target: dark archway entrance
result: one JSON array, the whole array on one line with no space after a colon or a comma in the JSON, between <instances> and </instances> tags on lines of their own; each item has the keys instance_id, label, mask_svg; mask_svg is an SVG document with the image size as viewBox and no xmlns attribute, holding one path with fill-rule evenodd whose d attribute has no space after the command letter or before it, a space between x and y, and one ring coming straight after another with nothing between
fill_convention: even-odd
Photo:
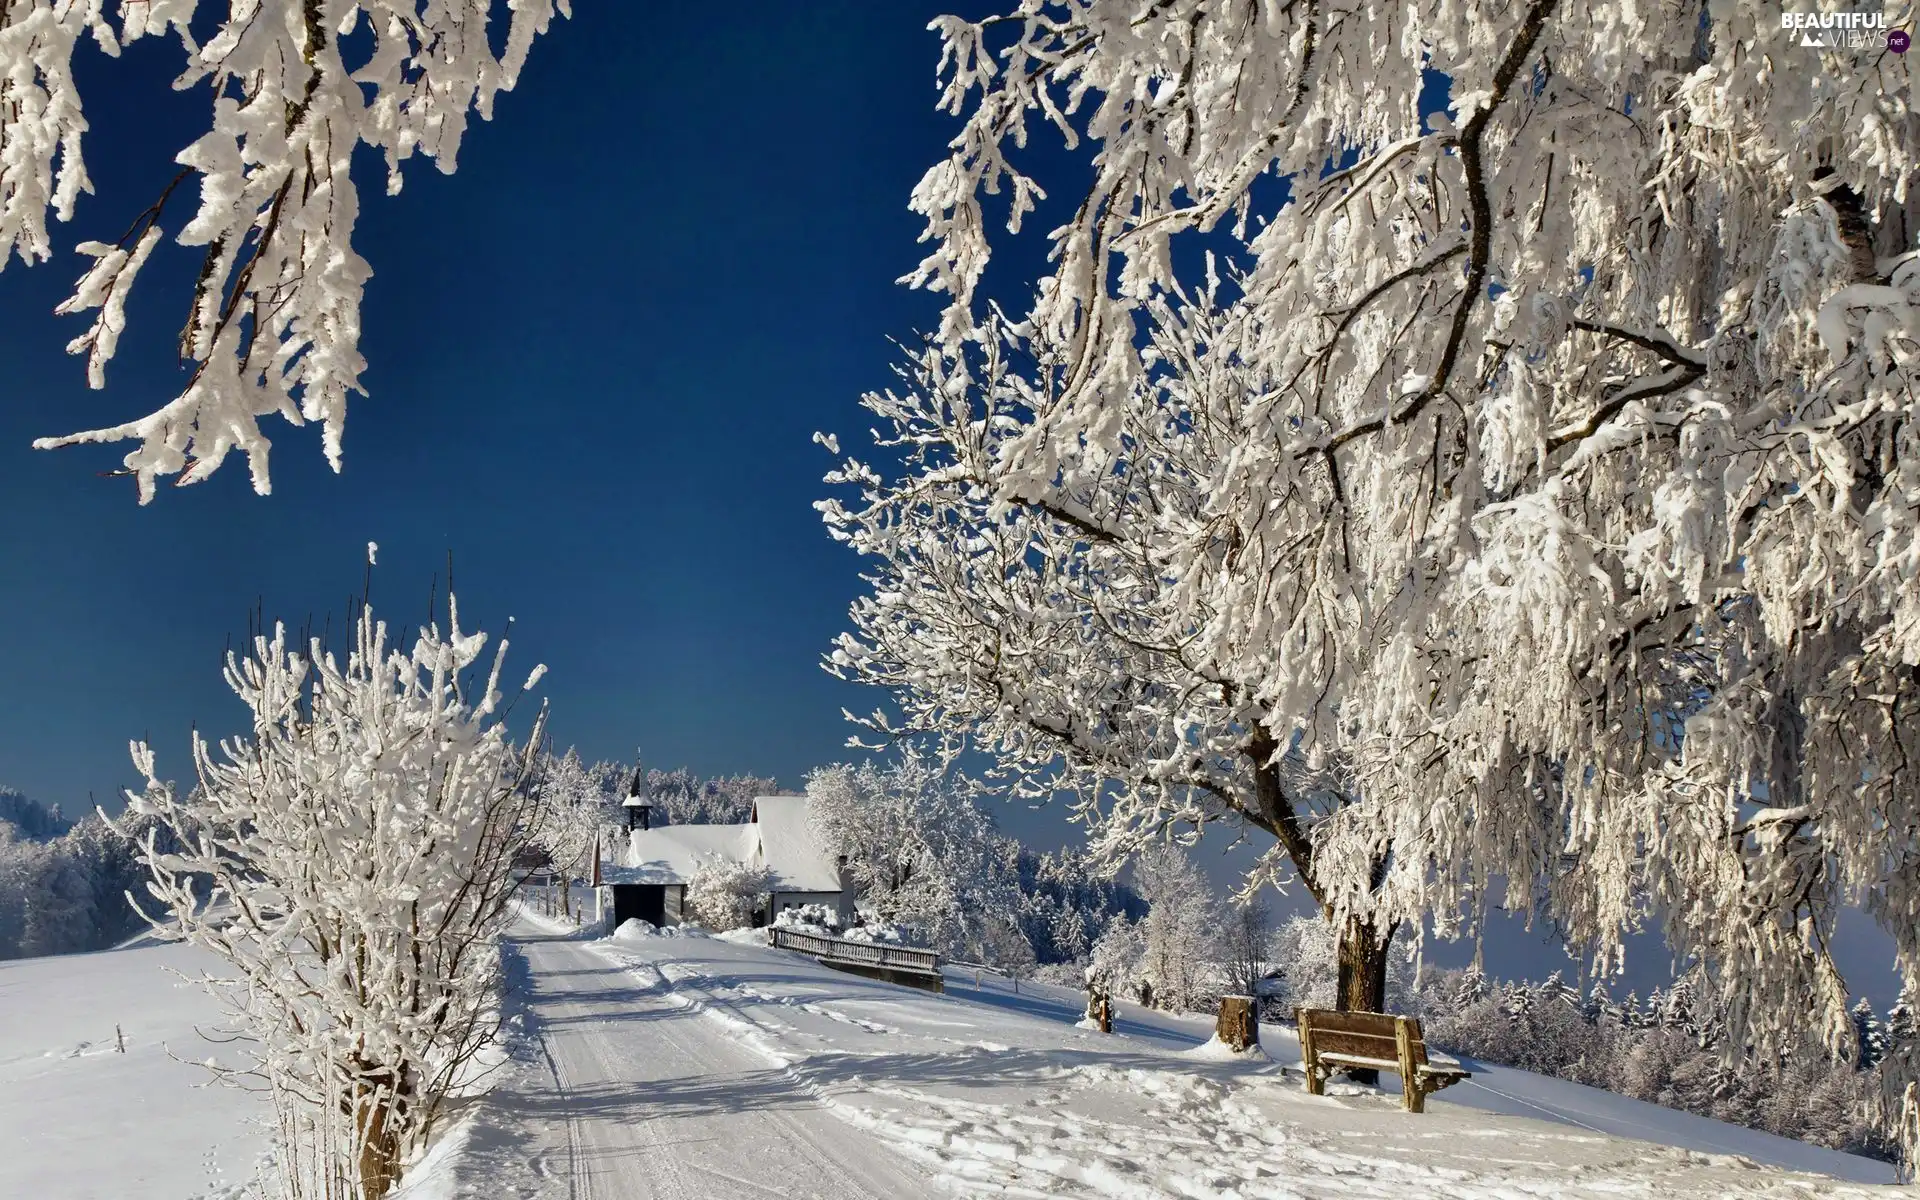
<instances>
[{"instance_id":1,"label":"dark archway entrance","mask_svg":"<svg viewBox=\"0 0 1920 1200\"><path fill-rule=\"evenodd\" d=\"M665 885L613 885L613 924L615 928L628 919L638 918L657 926L665 925Z\"/></svg>"}]
</instances>

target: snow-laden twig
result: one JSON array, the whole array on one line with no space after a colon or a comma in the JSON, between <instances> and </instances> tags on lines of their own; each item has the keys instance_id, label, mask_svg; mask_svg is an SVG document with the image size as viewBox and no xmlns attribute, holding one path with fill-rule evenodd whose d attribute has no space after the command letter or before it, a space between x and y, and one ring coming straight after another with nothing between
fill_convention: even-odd
<instances>
[{"instance_id":1,"label":"snow-laden twig","mask_svg":"<svg viewBox=\"0 0 1920 1200\"><path fill-rule=\"evenodd\" d=\"M179 340L180 358L193 369L182 392L154 412L129 422L35 442L42 449L128 439L139 443L122 464L146 503L162 475L190 484L209 477L235 447L248 454L255 489L264 494L271 486L262 417L321 423L327 460L338 471L348 396L361 392L361 297L371 270L351 243L361 203L351 163L359 145L374 147L386 158L388 193L400 191L402 161L419 152L450 174L471 113L490 118L494 96L514 86L532 42L568 0L511 0L503 53L496 55L488 39L493 0L454 4L399 0L253 0L203 20L197 0L8 0L0 6L0 269L13 254L29 264L52 257L46 217L70 220L79 194L92 190L82 150L87 123L71 65L75 49L88 38L110 57L140 37L176 34L187 58L176 89L205 85L211 102L211 125L175 159L185 168L117 242L86 241L78 249L94 260L58 312L97 314L67 349L86 356L89 386L101 388L124 326L126 299L161 234L168 203L189 173L200 182L200 209L174 231L180 245L206 248ZM212 37L196 43L195 22Z\"/></svg>"},{"instance_id":2,"label":"snow-laden twig","mask_svg":"<svg viewBox=\"0 0 1920 1200\"><path fill-rule=\"evenodd\" d=\"M161 907L148 918L161 936L191 940L223 958L235 976L213 983L275 1101L285 1186L292 1196L376 1198L397 1182L402 1165L431 1135L450 1097L470 1081L494 1032L498 960L495 938L509 916L515 855L536 835L541 812L527 785L545 716L542 710L526 748L515 748L498 718L500 652L476 695L464 690L460 677L482 655L486 635L424 628L410 649L392 645L370 608L362 610L344 663L316 641L304 652L290 645L284 627L256 638L249 656L229 655L226 680L254 715L251 736L193 744L198 785L185 795L157 777L154 751L138 742L132 752L148 786L129 796L129 820L145 820L149 891Z\"/></svg>"}]
</instances>

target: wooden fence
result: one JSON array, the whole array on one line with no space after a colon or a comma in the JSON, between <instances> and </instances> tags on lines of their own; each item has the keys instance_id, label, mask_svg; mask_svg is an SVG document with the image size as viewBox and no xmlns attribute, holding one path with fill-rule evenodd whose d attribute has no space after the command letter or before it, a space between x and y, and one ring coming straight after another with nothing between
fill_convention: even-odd
<instances>
[{"instance_id":1,"label":"wooden fence","mask_svg":"<svg viewBox=\"0 0 1920 1200\"><path fill-rule=\"evenodd\" d=\"M895 946L821 936L771 925L769 929L769 946L793 950L833 962L917 972L937 976L939 972L939 955L932 950Z\"/></svg>"}]
</instances>

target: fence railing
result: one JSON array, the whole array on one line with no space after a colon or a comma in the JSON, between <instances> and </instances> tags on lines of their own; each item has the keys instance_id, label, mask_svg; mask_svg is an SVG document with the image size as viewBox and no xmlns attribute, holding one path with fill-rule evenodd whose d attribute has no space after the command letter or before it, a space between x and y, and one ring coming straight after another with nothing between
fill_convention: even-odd
<instances>
[{"instance_id":1,"label":"fence railing","mask_svg":"<svg viewBox=\"0 0 1920 1200\"><path fill-rule=\"evenodd\" d=\"M769 930L769 946L793 950L827 960L876 967L900 969L938 975L939 955L931 950L887 945L834 938L771 926Z\"/></svg>"}]
</instances>

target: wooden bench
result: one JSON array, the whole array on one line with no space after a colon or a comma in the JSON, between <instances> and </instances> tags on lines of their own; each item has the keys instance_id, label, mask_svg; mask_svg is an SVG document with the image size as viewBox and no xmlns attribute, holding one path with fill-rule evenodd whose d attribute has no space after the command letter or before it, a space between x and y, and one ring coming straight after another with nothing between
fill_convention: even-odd
<instances>
[{"instance_id":1,"label":"wooden bench","mask_svg":"<svg viewBox=\"0 0 1920 1200\"><path fill-rule=\"evenodd\" d=\"M1295 1012L1308 1093L1322 1096L1326 1079L1333 1071L1355 1067L1392 1071L1402 1077L1404 1110L1415 1113L1424 1112L1425 1096L1471 1076L1457 1065L1429 1063L1418 1019L1371 1012L1343 1012L1301 1008Z\"/></svg>"}]
</instances>

